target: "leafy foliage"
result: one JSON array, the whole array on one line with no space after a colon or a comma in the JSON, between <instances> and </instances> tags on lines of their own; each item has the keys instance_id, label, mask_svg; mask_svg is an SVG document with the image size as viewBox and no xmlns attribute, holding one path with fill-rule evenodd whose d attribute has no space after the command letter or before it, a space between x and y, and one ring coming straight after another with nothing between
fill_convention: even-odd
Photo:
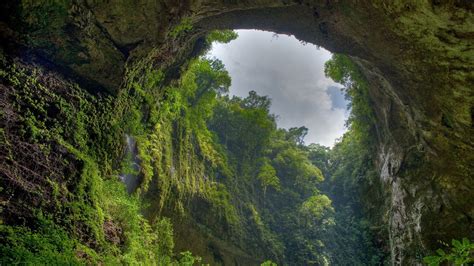
<instances>
[{"instance_id":1,"label":"leafy foliage","mask_svg":"<svg viewBox=\"0 0 474 266\"><path fill-rule=\"evenodd\" d=\"M225 159L218 151L213 139L213 135L208 129L205 121L213 115L213 108L217 103L216 99L217 95L225 93L230 85L230 79L221 62L217 60L203 60L192 61L177 85L164 88L163 101L158 111L149 119L155 123L152 129L149 133L137 136L139 153L144 176L148 183L156 175L160 176L158 183L159 193L159 210L163 209L166 203L172 202L179 211L184 212L183 199L196 194L207 197L212 186L212 170L223 164ZM148 186L143 186L143 192L147 192Z\"/></svg>"},{"instance_id":2,"label":"leafy foliage","mask_svg":"<svg viewBox=\"0 0 474 266\"><path fill-rule=\"evenodd\" d=\"M287 139L299 145L303 145L305 136L308 134L308 128L307 128L303 126L298 128L295 127L291 128L288 130Z\"/></svg>"},{"instance_id":3,"label":"leafy foliage","mask_svg":"<svg viewBox=\"0 0 474 266\"><path fill-rule=\"evenodd\" d=\"M12 226L0 225L0 233L2 240L12 245L0 245L0 254L2 254L0 261L1 265L26 264L38 265L41 264L47 264L53 262L60 264L77 265L81 265L83 262L75 256L76 247L78 243L69 237L67 233L49 221L43 219L39 221L38 229L34 231L24 227L18 226Z\"/></svg>"},{"instance_id":4,"label":"leafy foliage","mask_svg":"<svg viewBox=\"0 0 474 266\"><path fill-rule=\"evenodd\" d=\"M188 266L191 266L195 264L195 263L199 263L202 259L201 258L197 256L193 256L191 252L190 251L180 252L181 257L178 262L179 263L174 263L170 265Z\"/></svg>"},{"instance_id":5,"label":"leafy foliage","mask_svg":"<svg viewBox=\"0 0 474 266\"><path fill-rule=\"evenodd\" d=\"M375 170L374 149L375 130L373 114L366 80L356 65L346 56L335 53L325 66L325 74L343 85L346 98L351 102L350 107L351 113L347 121L348 131L332 149L316 144L308 145L311 161L321 169L326 178L320 189L332 199L334 211L329 221L333 224L322 233L321 238L325 240L325 248L330 264L343 265L349 263L357 265L382 265L388 256L382 249L387 235L382 222L366 214L371 213L378 217L385 216L381 212L383 202L377 202L377 199L383 199L377 174Z\"/></svg>"},{"instance_id":6,"label":"leafy foliage","mask_svg":"<svg viewBox=\"0 0 474 266\"><path fill-rule=\"evenodd\" d=\"M451 241L452 246L447 254L443 249L439 249L436 251L436 255L428 256L424 257L422 260L430 266L435 266L439 265L444 262L452 263L457 266L463 265L467 265L474 262L474 243L471 243L467 238L463 238L461 241L454 239Z\"/></svg>"},{"instance_id":7,"label":"leafy foliage","mask_svg":"<svg viewBox=\"0 0 474 266\"><path fill-rule=\"evenodd\" d=\"M374 126L375 120L371 102L368 93L368 85L365 78L357 66L348 56L340 54L334 54L331 59L325 63L325 74L326 76L343 85L346 96L350 101L349 107L351 110L350 115L346 122L346 125L353 130L355 136L365 141L371 141L373 137ZM370 147L370 143L365 144Z\"/></svg>"},{"instance_id":8,"label":"leafy foliage","mask_svg":"<svg viewBox=\"0 0 474 266\"><path fill-rule=\"evenodd\" d=\"M193 27L192 22L190 18L183 18L180 23L172 28L169 33L169 35L175 38L181 35L187 31L189 31L193 29Z\"/></svg>"},{"instance_id":9,"label":"leafy foliage","mask_svg":"<svg viewBox=\"0 0 474 266\"><path fill-rule=\"evenodd\" d=\"M226 96L231 80L221 61L213 59L198 58L190 61L182 70L180 79L164 85L165 75L155 68L151 56L128 67L124 88L115 98L88 93L70 81L54 86L41 74L9 64L0 71L2 82L14 89L5 98L14 98L18 105L4 105L17 116L7 117L14 126L1 129L2 143L6 148L2 158L7 162L26 161L27 155L14 154L13 143L33 145L40 155L39 160L57 165L40 172L38 186L30 189L25 173L11 172L9 182L18 186L27 196L34 195L34 191L44 190L46 198L36 210L43 210L49 215L34 214L32 224L2 225L1 233L6 239L0 246L6 262L41 263L47 260L58 263L184 265L194 265L202 260L188 252L174 254L173 225L164 214L178 214L193 219L205 230L219 233L219 238L232 240L239 248L256 257L302 265L339 262L336 257L342 246L343 227L349 224L354 230L346 241L352 244L362 240L362 246L353 250L369 252L366 257L356 253L344 252L355 262L376 264L379 260L370 257L373 252L368 226L361 217L351 212L360 205L344 205L343 198L356 199L358 182L369 177L371 158L360 146L366 135L358 132L362 127L351 126L352 134L348 134L333 151L317 146L304 147L304 138L309 129L302 127L286 130L277 128L274 115L270 113L271 100L252 91L244 98ZM348 94L365 104L366 90L362 77L359 82L350 82L344 77L358 74L354 65L342 67L330 64L331 73L346 83ZM139 176L141 185L130 196L118 178L119 172ZM123 155L123 137L126 133L137 142L136 156ZM227 42L236 37L235 32L212 32L206 40ZM370 117L366 109L353 105L352 125ZM171 34L178 38L182 32L192 29L186 21ZM139 172L129 165L136 159L140 165ZM9 138L14 130L18 130L19 140ZM21 241L19 234L27 235ZM266 265L275 265L268 260Z\"/></svg>"},{"instance_id":10,"label":"leafy foliage","mask_svg":"<svg viewBox=\"0 0 474 266\"><path fill-rule=\"evenodd\" d=\"M331 205L331 200L325 195L316 195L309 197L301 206L300 211L303 215L308 216L312 218L317 220L321 220L326 213L329 212L333 212L334 210Z\"/></svg>"},{"instance_id":11,"label":"leafy foliage","mask_svg":"<svg viewBox=\"0 0 474 266\"><path fill-rule=\"evenodd\" d=\"M268 260L264 262L259 266L276 266L278 265L270 260Z\"/></svg>"},{"instance_id":12,"label":"leafy foliage","mask_svg":"<svg viewBox=\"0 0 474 266\"><path fill-rule=\"evenodd\" d=\"M264 160L263 164L262 165L258 174L258 178L261 181L263 188L264 195L268 186L272 187L277 190L281 190L279 178L276 175L276 171L274 167L270 164L268 160Z\"/></svg>"},{"instance_id":13,"label":"leafy foliage","mask_svg":"<svg viewBox=\"0 0 474 266\"><path fill-rule=\"evenodd\" d=\"M364 265L380 265L387 256L381 249L383 242L385 231L381 231L384 227L375 226L377 221L371 221L366 212L377 213L381 209L364 202L364 195L369 195L369 201L373 204L379 197L377 188L370 185L377 177L371 155L365 145L354 136L354 132L350 130L331 150L321 146L312 145L309 147L311 160L325 170L326 178L320 189L332 199L334 211L330 221L334 224L323 233L322 239L330 239L330 241L325 241L330 263L339 264L345 264L349 262Z\"/></svg>"},{"instance_id":14,"label":"leafy foliage","mask_svg":"<svg viewBox=\"0 0 474 266\"><path fill-rule=\"evenodd\" d=\"M214 30L207 34L206 39L207 42L210 43L216 42L221 43L229 43L229 42L238 38L238 33L232 30Z\"/></svg>"},{"instance_id":15,"label":"leafy foliage","mask_svg":"<svg viewBox=\"0 0 474 266\"><path fill-rule=\"evenodd\" d=\"M231 175L219 180L228 187L238 210L247 210L251 215L250 221L246 221L245 217L240 218L249 226L251 234L243 234L244 241L248 243L258 241L260 247L264 247L264 256L277 261L289 261L296 264L306 264L312 261L323 263L322 248L314 248L314 242L322 243L319 237L319 232L326 226L321 222L309 229L308 225L316 220L309 210L309 203L315 197L328 198L318 192L317 185L324 179L320 170L312 164L308 158L309 154L302 145L304 136L307 131L304 127L285 130L276 128L275 117L269 112L271 101L267 96L260 96L252 90L247 97L242 99L237 97L230 98L226 96L219 97L213 116L208 123L211 130L215 132L228 160ZM317 215L330 216L331 210L331 203L327 202ZM308 208L302 208L307 211L305 216L300 211L302 204ZM239 214L244 217L245 212Z\"/></svg>"},{"instance_id":16,"label":"leafy foliage","mask_svg":"<svg viewBox=\"0 0 474 266\"><path fill-rule=\"evenodd\" d=\"M27 65L20 61L13 62L2 56L0 76L2 89L0 101L3 111L0 115L2 127L2 139L0 152L2 169L2 206L7 206L2 211L0 231L2 238L0 245L1 264L137 264L142 263L159 265L180 264L174 257L172 224L164 217L151 222L142 216L142 200L136 195L129 195L117 177L118 173L114 166L121 153L123 132L132 128L135 134L144 134L148 127L143 122L145 115L139 109L145 105L153 106L154 100L145 90L144 86L154 87L161 81L162 75L159 71L147 71L143 82L130 82L130 88L135 93L119 95L116 100L111 97L91 94L72 82L61 78L59 74L44 69L33 64ZM150 112L157 112L156 108L150 108ZM192 255L187 254L188 262Z\"/></svg>"}]
</instances>

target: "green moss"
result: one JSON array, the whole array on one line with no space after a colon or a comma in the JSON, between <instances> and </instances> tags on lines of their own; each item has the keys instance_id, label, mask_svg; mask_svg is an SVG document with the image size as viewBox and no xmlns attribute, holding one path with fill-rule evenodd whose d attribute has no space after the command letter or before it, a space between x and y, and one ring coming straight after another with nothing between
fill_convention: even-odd
<instances>
[{"instance_id":1,"label":"green moss","mask_svg":"<svg viewBox=\"0 0 474 266\"><path fill-rule=\"evenodd\" d=\"M190 18L183 18L179 24L174 27L170 30L169 35L174 38L175 38L181 35L187 31L193 30L192 29L193 27L192 22Z\"/></svg>"},{"instance_id":2,"label":"green moss","mask_svg":"<svg viewBox=\"0 0 474 266\"><path fill-rule=\"evenodd\" d=\"M35 230L20 226L11 226L0 224L0 234L3 240L0 246L0 252L2 255L0 259L0 263L6 265L14 265L18 264L33 265L55 264L70 265L81 265L85 262L76 257L77 245L77 241L70 237L68 233L47 219L40 217Z\"/></svg>"},{"instance_id":3,"label":"green moss","mask_svg":"<svg viewBox=\"0 0 474 266\"><path fill-rule=\"evenodd\" d=\"M188 265L199 261L188 252L174 258L172 223L161 215L179 213L183 219L212 215L212 219L203 219L204 226L222 233L222 237L239 243L250 252L262 245L266 256L280 261L286 257L301 264L311 261L325 262L324 243L318 236L331 225L331 201L324 195L318 193L317 185L324 180L322 172L309 161L309 153L303 148L301 132L277 130L274 116L269 113L270 100L255 93L244 99L223 97L230 85L230 78L222 63L216 60L195 59L183 68L180 79L165 86L163 71L154 67L154 59L150 56L128 67L122 92L115 98L90 94L74 83L60 80L53 76L44 77L41 72L22 66L8 65L0 74L3 81L14 90L13 96L18 103L14 112L21 113L19 125L23 140L40 146L43 153L67 157L57 176L46 179L47 185L36 189L49 192L53 196L38 207L49 213L51 222L67 233L74 244L75 258L93 263L118 264L181 264ZM363 120L372 121L373 117L366 103L367 85L353 63L339 55L334 60L343 60L344 66L328 64L331 74L352 85L348 78L355 79L358 83L346 90L355 100L352 127ZM125 133L136 138L142 183L136 192L129 195L118 178L118 172L129 173L131 157L123 156L123 137ZM147 212L147 220L142 214L143 209L152 210ZM4 247L12 247L15 243L7 242ZM202 206L193 206L195 201L201 202ZM47 80L59 81L60 86ZM267 186L274 188L266 194ZM229 36L214 37L225 39Z\"/></svg>"},{"instance_id":4,"label":"green moss","mask_svg":"<svg viewBox=\"0 0 474 266\"><path fill-rule=\"evenodd\" d=\"M5 240L0 245L2 252L2 264L18 263L35 264L51 263L56 264L133 264L167 265L180 262L173 259L173 232L169 220L159 218L152 224L141 215L141 200L138 195L128 195L123 184L118 179L114 164L122 149L123 130L137 125L141 126L134 132L144 132L143 119L144 115L138 108L142 103L152 105L151 94L145 94L150 98L145 98L137 94L116 99L89 94L75 84L65 81L58 81L54 76L44 76L43 70L9 63L3 60L0 79L9 89L10 96L15 100L15 107L9 111L19 116L18 126L22 143L27 142L37 146L42 156L67 156L59 160L65 165L57 165L50 170L49 176L44 176L46 185L39 188L52 197L43 199L40 206L32 208L39 213L45 213L47 219L40 215L34 216L29 224L9 225L2 225L1 230ZM150 71L148 77L145 90L154 91L162 79L162 73ZM12 139L13 132L2 129L3 140L2 146ZM53 171L63 171L63 167L68 168L67 176L60 176ZM20 160L13 149L9 149L12 153L11 161ZM139 112L138 117L121 115L130 112ZM43 165L48 159L40 158ZM59 145L62 153L56 154ZM17 176L18 180L22 180L23 176Z\"/></svg>"},{"instance_id":5,"label":"green moss","mask_svg":"<svg viewBox=\"0 0 474 266\"><path fill-rule=\"evenodd\" d=\"M51 38L56 34L62 35L62 28L66 25L68 14L68 10L70 5L70 1L62 1L56 0L54 1L42 2L27 0L19 1L18 9L19 17L17 26L21 27L21 31L25 32L28 44L33 46L42 47L52 47Z\"/></svg>"},{"instance_id":6,"label":"green moss","mask_svg":"<svg viewBox=\"0 0 474 266\"><path fill-rule=\"evenodd\" d=\"M153 70L148 64L140 64L143 68L130 69L128 76L128 93L124 93L124 101L128 101L129 109L125 111L128 123L125 127L130 129L130 133L136 138L143 180L140 190L141 195L147 191L151 182L155 176L159 176L158 182L159 196L159 210L170 203L183 213L184 209L183 203L185 199L197 194L207 198L211 184L207 179L211 174L206 173L207 164L215 167L224 163L221 155L216 149L212 135L205 125L205 120L210 113L215 100L213 92L197 92L196 75L203 75L207 73L212 73L210 63L204 60L197 60L190 63L188 69L184 70L181 79L173 86L159 88L163 75L161 71ZM193 102L195 94L201 94L200 102ZM220 79L219 83L228 83L227 79Z\"/></svg>"},{"instance_id":7,"label":"green moss","mask_svg":"<svg viewBox=\"0 0 474 266\"><path fill-rule=\"evenodd\" d=\"M224 219L226 223L235 227L241 226L241 220L234 205L232 204L232 200L231 195L224 184L215 183L210 187L209 194L209 200L212 205L213 213L216 213L219 217Z\"/></svg>"},{"instance_id":8,"label":"green moss","mask_svg":"<svg viewBox=\"0 0 474 266\"><path fill-rule=\"evenodd\" d=\"M30 26L34 30L42 30L51 29L55 30L60 28L64 25L65 19L67 15L67 10L69 5L69 1L50 1L46 3L40 3L36 1L26 0L21 0L20 3L20 11L22 16L22 20Z\"/></svg>"}]
</instances>

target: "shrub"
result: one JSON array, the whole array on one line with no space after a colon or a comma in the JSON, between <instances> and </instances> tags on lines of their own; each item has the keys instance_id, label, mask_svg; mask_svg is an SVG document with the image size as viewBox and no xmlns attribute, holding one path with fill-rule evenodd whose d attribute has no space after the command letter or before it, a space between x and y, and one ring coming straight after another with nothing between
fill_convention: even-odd
<instances>
[{"instance_id":1,"label":"shrub","mask_svg":"<svg viewBox=\"0 0 474 266\"><path fill-rule=\"evenodd\" d=\"M467 265L474 262L474 243L471 243L467 238L463 238L462 241L457 240L453 239L452 242L452 246L450 249L449 253L447 253L442 249L438 249L436 252L437 255L435 255L424 257L423 261L430 266L437 266L446 261L451 264L458 265ZM450 245L444 244L448 247Z\"/></svg>"}]
</instances>

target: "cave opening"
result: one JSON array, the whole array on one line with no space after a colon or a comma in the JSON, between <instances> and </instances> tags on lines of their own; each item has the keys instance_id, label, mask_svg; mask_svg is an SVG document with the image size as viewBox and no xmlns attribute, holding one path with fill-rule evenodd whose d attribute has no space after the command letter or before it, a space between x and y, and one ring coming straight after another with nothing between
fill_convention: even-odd
<instances>
[{"instance_id":1,"label":"cave opening","mask_svg":"<svg viewBox=\"0 0 474 266\"><path fill-rule=\"evenodd\" d=\"M286 129L303 126L308 127L308 133L305 138L305 144L315 143L332 148L336 139L340 138L347 129L344 125L348 117L349 98L344 96L343 85L335 82L324 74L324 63L330 59L332 55L329 51L311 44L302 42L292 36L257 30L235 30L238 35L237 39L227 43L214 43L211 50L204 56L208 58L217 58L223 62L232 80L229 96L246 97L252 89L260 95L270 97L272 104L269 110L277 116L277 125Z\"/></svg>"},{"instance_id":2,"label":"cave opening","mask_svg":"<svg viewBox=\"0 0 474 266\"><path fill-rule=\"evenodd\" d=\"M217 105L207 125L235 164L236 178L218 174L216 181L228 188L233 204L244 212L248 212L264 235L251 239L244 233L240 235L247 242L261 243L253 251L279 263L306 264L310 261L319 264L331 263L338 264L345 263L348 259L354 263L364 263L381 264L388 259L387 249L388 237L385 224L369 219L362 201L370 201L376 206L380 206L380 191L368 183L378 183L374 174L375 154L368 144L373 142L371 113L361 112L362 109L370 109L365 84L354 64L344 55L334 56L325 49L298 40L293 36L255 30L234 30L236 39L212 44L205 54L183 71L182 76L187 76L189 69L195 69L194 65L209 64L216 74L228 75L232 82L224 90L217 85L215 94ZM216 226L209 220L213 213L200 200L192 204L192 214L196 223L176 230L176 246L178 250L192 250L206 255L206 242L197 244L188 241L188 235L200 235L199 230L192 230L187 227ZM218 257L206 256L206 261L227 264L236 254L219 244L214 243L217 236L210 234L211 250L220 250ZM198 70L195 74L200 84L208 84L209 74L201 75ZM209 33L212 37L232 35L228 30ZM359 104L354 110L347 108L354 97ZM230 242L235 250L249 248ZM371 189L373 199L364 198L364 194ZM204 97L205 91L198 88L197 97ZM349 126L354 124L358 127L345 135ZM333 71L340 72L343 77L331 77ZM377 230L371 229L365 225L377 223ZM248 230L254 230L251 222ZM246 259L249 264L256 263Z\"/></svg>"},{"instance_id":3,"label":"cave opening","mask_svg":"<svg viewBox=\"0 0 474 266\"><path fill-rule=\"evenodd\" d=\"M73 1L56 2L6 1L1 3L0 33L1 45L0 141L1 197L1 234L7 241L0 243L1 263L45 264L53 261L59 264L188 264L200 261L229 265L274 265L272 261L297 265L368 264L416 265L425 262L435 263L453 258L433 252L439 248L451 253L450 248L472 249L473 229L473 182L472 71L474 64L472 49L473 5L470 1L356 1L267 0L259 1L158 1L115 2ZM330 151L320 145L302 145L305 132L295 118L281 118L282 130L277 130L264 92L249 98L229 99L220 94L231 86L223 68L217 63L195 60L201 51L209 47L205 37L214 30L253 29L295 36L299 40L322 47L331 52L330 76L351 89L351 111L347 116L352 128ZM141 176L127 193L118 177ZM327 99L327 109L341 110L324 90L318 99ZM206 83L214 90L200 90L210 75L217 83ZM341 125L341 114L337 117L330 125ZM275 71L273 81L285 77ZM298 100L298 91L286 99ZM323 144L330 146L333 138L324 140Z\"/></svg>"}]
</instances>

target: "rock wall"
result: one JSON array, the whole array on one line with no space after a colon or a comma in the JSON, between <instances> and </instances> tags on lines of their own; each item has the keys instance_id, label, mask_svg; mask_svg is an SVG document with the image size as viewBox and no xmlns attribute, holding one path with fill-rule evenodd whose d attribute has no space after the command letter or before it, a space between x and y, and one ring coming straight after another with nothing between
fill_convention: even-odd
<instances>
[{"instance_id":1,"label":"rock wall","mask_svg":"<svg viewBox=\"0 0 474 266\"><path fill-rule=\"evenodd\" d=\"M386 194L386 220L390 229L393 264L411 264L417 262L422 251L437 248L439 239L448 243L451 238L473 237L474 197L474 144L473 133L474 104L473 100L474 70L474 4L469 1L454 0L450 1L296 1L284 0L238 1L222 0L182 1L169 0L143 1L113 1L98 3L91 1L69 1L64 4L18 2L10 1L2 2L0 37L3 49L8 53L21 55L28 51L39 55L45 62L53 64L65 74L78 79L86 87L112 94L118 93L125 82L125 73L141 58L152 53L155 65L168 70L168 79L176 75L176 69L199 49L199 38L212 29L233 28L253 28L294 35L301 40L319 45L331 51L350 55L363 70L370 85L370 93L377 119L379 160L378 165ZM191 24L190 28L177 32L177 27L185 22Z\"/></svg>"}]
</instances>

